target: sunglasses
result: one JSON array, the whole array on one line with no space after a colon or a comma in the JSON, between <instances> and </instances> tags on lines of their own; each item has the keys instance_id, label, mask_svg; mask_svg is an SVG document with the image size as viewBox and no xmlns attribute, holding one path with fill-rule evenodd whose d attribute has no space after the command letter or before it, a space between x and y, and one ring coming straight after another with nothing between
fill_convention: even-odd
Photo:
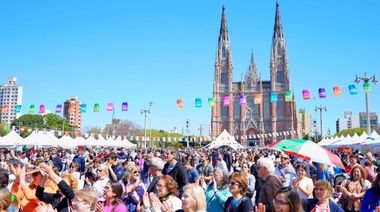
<instances>
[{"instance_id":1,"label":"sunglasses","mask_svg":"<svg viewBox=\"0 0 380 212\"><path fill-rule=\"evenodd\" d=\"M228 184L228 185L232 186L236 185L240 185L241 184L233 181L229 181Z\"/></svg>"},{"instance_id":2,"label":"sunglasses","mask_svg":"<svg viewBox=\"0 0 380 212\"><path fill-rule=\"evenodd\" d=\"M98 169L97 168L96 172L102 172L102 170Z\"/></svg>"},{"instance_id":3,"label":"sunglasses","mask_svg":"<svg viewBox=\"0 0 380 212\"><path fill-rule=\"evenodd\" d=\"M273 204L275 205L279 205L284 206L290 204L287 202L285 202L281 200L279 200L275 198L274 200L273 198Z\"/></svg>"},{"instance_id":4,"label":"sunglasses","mask_svg":"<svg viewBox=\"0 0 380 212\"><path fill-rule=\"evenodd\" d=\"M135 171L132 173L137 174L135 173L140 173L140 171Z\"/></svg>"}]
</instances>

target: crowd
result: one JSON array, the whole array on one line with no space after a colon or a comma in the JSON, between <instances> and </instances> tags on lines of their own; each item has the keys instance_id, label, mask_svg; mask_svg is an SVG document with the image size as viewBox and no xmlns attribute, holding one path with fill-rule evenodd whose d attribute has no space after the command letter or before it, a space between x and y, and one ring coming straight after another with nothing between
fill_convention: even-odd
<instances>
[{"instance_id":1,"label":"crowd","mask_svg":"<svg viewBox=\"0 0 380 212\"><path fill-rule=\"evenodd\" d=\"M380 156L369 153L365 154L358 152L335 151L345 165L345 170L324 164L319 164L272 150L256 149L233 150L228 148L212 149L181 149L171 148L138 150L121 148L79 148L68 150L53 147L39 150L29 149L19 151L0 149L0 212L54 212L128 212L203 212L207 211L224 212L267 212L271 211L282 212L301 212L380 211L380 176L377 172Z\"/></svg>"}]
</instances>

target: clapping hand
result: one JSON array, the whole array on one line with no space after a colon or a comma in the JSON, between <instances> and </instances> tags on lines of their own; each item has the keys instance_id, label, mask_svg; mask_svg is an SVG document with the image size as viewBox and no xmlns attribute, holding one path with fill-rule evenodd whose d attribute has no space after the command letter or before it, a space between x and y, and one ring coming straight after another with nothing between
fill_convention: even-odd
<instances>
[{"instance_id":1,"label":"clapping hand","mask_svg":"<svg viewBox=\"0 0 380 212\"><path fill-rule=\"evenodd\" d=\"M265 212L266 210L266 206L264 204L260 203L259 202L258 206L255 206L255 211L258 212Z\"/></svg>"},{"instance_id":2,"label":"clapping hand","mask_svg":"<svg viewBox=\"0 0 380 212\"><path fill-rule=\"evenodd\" d=\"M156 195L152 192L149 194L152 204L153 207L155 212L162 212L162 205L160 201Z\"/></svg>"}]
</instances>

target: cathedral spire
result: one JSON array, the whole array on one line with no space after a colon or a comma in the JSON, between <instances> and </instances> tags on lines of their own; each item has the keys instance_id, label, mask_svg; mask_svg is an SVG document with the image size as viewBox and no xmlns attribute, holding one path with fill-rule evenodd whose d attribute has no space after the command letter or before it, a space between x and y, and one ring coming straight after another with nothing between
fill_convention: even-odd
<instances>
[{"instance_id":1,"label":"cathedral spire","mask_svg":"<svg viewBox=\"0 0 380 212\"><path fill-rule=\"evenodd\" d=\"M276 5L275 21L274 30L273 39L279 39L283 40L284 38L284 36L282 26L280 13L279 4L277 0Z\"/></svg>"},{"instance_id":2,"label":"cathedral spire","mask_svg":"<svg viewBox=\"0 0 380 212\"><path fill-rule=\"evenodd\" d=\"M226 17L225 8L223 4L222 11L222 16L220 30L219 39L219 43L222 42L229 43L229 38L227 25L227 21Z\"/></svg>"},{"instance_id":3,"label":"cathedral spire","mask_svg":"<svg viewBox=\"0 0 380 212\"><path fill-rule=\"evenodd\" d=\"M257 73L257 70L256 65L254 59L254 54L252 50L251 57L249 68L245 78L246 83L254 85L252 84L254 84L258 82L259 80Z\"/></svg>"}]
</instances>

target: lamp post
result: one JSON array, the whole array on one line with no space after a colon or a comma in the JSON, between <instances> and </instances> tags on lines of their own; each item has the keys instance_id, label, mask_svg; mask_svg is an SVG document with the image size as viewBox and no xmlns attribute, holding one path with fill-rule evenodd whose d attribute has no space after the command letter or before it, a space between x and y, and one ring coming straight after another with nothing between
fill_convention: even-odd
<instances>
[{"instance_id":1,"label":"lamp post","mask_svg":"<svg viewBox=\"0 0 380 212\"><path fill-rule=\"evenodd\" d=\"M188 127L189 129L190 120L188 119L186 119L186 136L187 140L186 138L187 144L187 148L189 148L189 137L188 136L189 132Z\"/></svg>"},{"instance_id":2,"label":"lamp post","mask_svg":"<svg viewBox=\"0 0 380 212\"><path fill-rule=\"evenodd\" d=\"M146 132L146 125L147 113L150 113L150 109L142 109L141 112L142 115L144 113L145 116L144 121L144 147L146 150L147 145Z\"/></svg>"},{"instance_id":3,"label":"lamp post","mask_svg":"<svg viewBox=\"0 0 380 212\"><path fill-rule=\"evenodd\" d=\"M150 120L149 126L150 130L150 134L149 139L150 137L150 147L152 144L151 145L152 139L152 129L151 125L152 115L151 108L153 104L153 102L150 102L150 108L149 106L150 116L149 115L150 119L149 122Z\"/></svg>"},{"instance_id":4,"label":"lamp post","mask_svg":"<svg viewBox=\"0 0 380 212\"><path fill-rule=\"evenodd\" d=\"M365 85L366 84L369 83L369 82L372 78L372 83L375 84L379 81L376 80L376 77L374 73L373 77L368 77L365 71L364 77L358 77L358 75L356 75L355 83L359 84L360 81L363 80ZM366 107L367 125L367 134L370 135L371 133L370 119L369 104L368 94L366 91L365 96Z\"/></svg>"},{"instance_id":5,"label":"lamp post","mask_svg":"<svg viewBox=\"0 0 380 212\"><path fill-rule=\"evenodd\" d=\"M317 124L317 110L315 110L315 114L313 122L314 131L315 135L314 141L317 142L318 135L317 134L318 130L317 127L318 129ZM317 107L316 104L316 96L313 96L314 102L315 109Z\"/></svg>"},{"instance_id":6,"label":"lamp post","mask_svg":"<svg viewBox=\"0 0 380 212\"><path fill-rule=\"evenodd\" d=\"M323 109L324 111L328 111L327 110L326 106L322 107L322 104L320 107L316 107L315 110L316 111L318 111L319 109L320 113L320 128L321 140L323 137L323 132L322 117L322 113Z\"/></svg>"}]
</instances>

